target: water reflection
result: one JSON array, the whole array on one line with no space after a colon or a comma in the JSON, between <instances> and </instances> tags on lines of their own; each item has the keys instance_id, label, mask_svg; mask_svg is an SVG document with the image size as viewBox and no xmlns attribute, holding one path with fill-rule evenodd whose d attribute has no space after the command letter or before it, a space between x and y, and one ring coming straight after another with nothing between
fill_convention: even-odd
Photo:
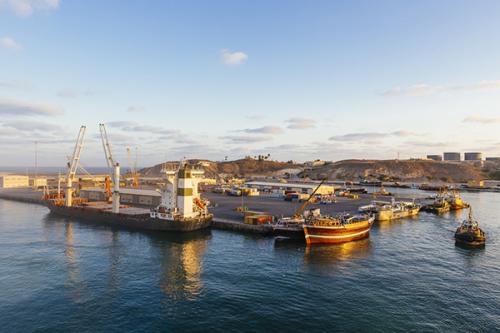
<instances>
[{"instance_id":1,"label":"water reflection","mask_svg":"<svg viewBox=\"0 0 500 333\"><path fill-rule=\"evenodd\" d=\"M84 298L88 295L85 284L83 280L80 275L80 270L78 264L78 260L77 255L75 249L73 231L73 223L67 222L65 225L65 253L67 268L68 277L67 282L67 286L71 289L73 298L75 302L82 302Z\"/></svg>"},{"instance_id":2,"label":"water reflection","mask_svg":"<svg viewBox=\"0 0 500 333\"><path fill-rule=\"evenodd\" d=\"M338 244L326 244L322 245L306 246L304 256L304 264L322 264L339 262L349 260L360 259L368 257L372 250L371 240L368 238L361 240Z\"/></svg>"},{"instance_id":3,"label":"water reflection","mask_svg":"<svg viewBox=\"0 0 500 333\"><path fill-rule=\"evenodd\" d=\"M200 293L203 287L203 281L201 277L203 258L207 247L208 241L211 237L210 231L184 235L170 235L160 238L156 237L154 245L160 248L161 260L160 265L161 273L159 281L160 288L169 296L174 299L195 299Z\"/></svg>"}]
</instances>

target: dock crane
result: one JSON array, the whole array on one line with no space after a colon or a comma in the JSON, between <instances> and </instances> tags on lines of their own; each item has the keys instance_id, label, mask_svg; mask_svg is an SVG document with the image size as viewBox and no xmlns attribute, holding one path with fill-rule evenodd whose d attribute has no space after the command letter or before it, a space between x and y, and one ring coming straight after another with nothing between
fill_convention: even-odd
<instances>
[{"instance_id":1,"label":"dock crane","mask_svg":"<svg viewBox=\"0 0 500 333\"><path fill-rule=\"evenodd\" d=\"M130 147L127 147L127 155L130 171L132 178L132 187L137 188L139 185L139 175L137 171L137 148L136 146L135 153L135 158L133 161L132 156L132 152Z\"/></svg>"},{"instance_id":2,"label":"dock crane","mask_svg":"<svg viewBox=\"0 0 500 333\"><path fill-rule=\"evenodd\" d=\"M80 158L80 155L83 148L84 137L86 129L86 126L81 126L78 134L74 150L70 160L68 163L68 171L66 177L66 186L65 201L65 205L69 207L72 206L72 198L73 190L72 186Z\"/></svg>"},{"instance_id":3,"label":"dock crane","mask_svg":"<svg viewBox=\"0 0 500 333\"><path fill-rule=\"evenodd\" d=\"M103 147L107 164L110 169L110 172L113 177L113 181L112 206L112 213L119 213L120 201L120 168L119 163L114 161L111 150L106 129L105 124L101 123L99 126L101 137Z\"/></svg>"}]
</instances>

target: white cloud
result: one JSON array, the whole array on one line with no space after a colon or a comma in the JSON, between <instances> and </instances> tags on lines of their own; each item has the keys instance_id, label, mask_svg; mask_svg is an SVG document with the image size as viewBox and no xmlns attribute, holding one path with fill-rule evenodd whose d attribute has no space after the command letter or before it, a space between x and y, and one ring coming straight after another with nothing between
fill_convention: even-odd
<instances>
[{"instance_id":1,"label":"white cloud","mask_svg":"<svg viewBox=\"0 0 500 333\"><path fill-rule=\"evenodd\" d=\"M3 81L1 82L0 83L0 88L28 91L28 90L32 90L36 87L31 82L27 81Z\"/></svg>"},{"instance_id":2,"label":"white cloud","mask_svg":"<svg viewBox=\"0 0 500 333\"><path fill-rule=\"evenodd\" d=\"M240 131L243 132L251 134L279 134L283 133L283 129L281 127L275 126L263 126L265 127L255 128L250 128L242 130Z\"/></svg>"},{"instance_id":3,"label":"white cloud","mask_svg":"<svg viewBox=\"0 0 500 333\"><path fill-rule=\"evenodd\" d=\"M500 117L484 117L477 115L472 115L465 118L464 118L463 122L470 123L489 124L493 124L500 123Z\"/></svg>"},{"instance_id":4,"label":"white cloud","mask_svg":"<svg viewBox=\"0 0 500 333\"><path fill-rule=\"evenodd\" d=\"M232 52L228 49L222 49L220 52L220 62L226 65L238 65L242 64L247 61L248 57L245 53L239 51L235 52Z\"/></svg>"},{"instance_id":5,"label":"white cloud","mask_svg":"<svg viewBox=\"0 0 500 333\"><path fill-rule=\"evenodd\" d=\"M144 108L139 106L129 106L126 111L129 112L140 112L144 111Z\"/></svg>"},{"instance_id":6,"label":"white cloud","mask_svg":"<svg viewBox=\"0 0 500 333\"><path fill-rule=\"evenodd\" d=\"M239 144L245 144L261 142L270 140L271 138L270 137L262 136L224 136L220 138L230 143Z\"/></svg>"},{"instance_id":7,"label":"white cloud","mask_svg":"<svg viewBox=\"0 0 500 333\"><path fill-rule=\"evenodd\" d=\"M0 9L4 8L8 8L18 16L23 17L27 17L32 15L35 10L47 10L58 9L60 1L58 0L0 0Z\"/></svg>"},{"instance_id":8,"label":"white cloud","mask_svg":"<svg viewBox=\"0 0 500 333\"><path fill-rule=\"evenodd\" d=\"M334 141L342 141L346 142L355 141L365 141L378 140L386 138L393 136L394 137L402 137L417 136L418 134L413 132L402 130L392 132L388 133L372 132L367 132L349 133L330 137L329 140Z\"/></svg>"},{"instance_id":9,"label":"white cloud","mask_svg":"<svg viewBox=\"0 0 500 333\"><path fill-rule=\"evenodd\" d=\"M477 83L470 84L466 85L440 85L418 84L412 86L406 87L396 87L388 90L382 93L382 95L387 96L409 96L413 97L420 96L433 95L445 93L462 92L489 91L496 90L500 90L500 80L484 80Z\"/></svg>"},{"instance_id":10,"label":"white cloud","mask_svg":"<svg viewBox=\"0 0 500 333\"><path fill-rule=\"evenodd\" d=\"M22 101L14 100L6 100L0 99L0 115L10 115L25 116L34 115L51 116L63 113L61 109L53 106L41 104L36 104Z\"/></svg>"},{"instance_id":11,"label":"white cloud","mask_svg":"<svg viewBox=\"0 0 500 333\"><path fill-rule=\"evenodd\" d=\"M77 98L79 94L78 93L77 91L70 89L66 89L59 91L57 94L58 97L67 98Z\"/></svg>"},{"instance_id":12,"label":"white cloud","mask_svg":"<svg viewBox=\"0 0 500 333\"><path fill-rule=\"evenodd\" d=\"M1 123L5 127L12 128L19 131L31 132L32 131L55 132L61 132L64 130L58 125L41 122L35 121L28 121L24 120L22 121L9 121Z\"/></svg>"},{"instance_id":13,"label":"white cloud","mask_svg":"<svg viewBox=\"0 0 500 333\"><path fill-rule=\"evenodd\" d=\"M315 120L308 118L291 118L286 121L288 124L287 128L292 129L305 129L314 128L316 123Z\"/></svg>"},{"instance_id":14,"label":"white cloud","mask_svg":"<svg viewBox=\"0 0 500 333\"><path fill-rule=\"evenodd\" d=\"M2 48L10 50L18 50L22 49L22 46L12 38L10 37L5 36L5 37L0 38L0 44Z\"/></svg>"}]
</instances>

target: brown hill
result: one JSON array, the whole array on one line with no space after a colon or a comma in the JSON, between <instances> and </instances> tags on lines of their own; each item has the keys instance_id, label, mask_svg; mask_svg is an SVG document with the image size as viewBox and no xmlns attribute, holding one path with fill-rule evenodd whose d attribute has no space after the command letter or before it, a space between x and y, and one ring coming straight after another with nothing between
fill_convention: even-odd
<instances>
[{"instance_id":1,"label":"brown hill","mask_svg":"<svg viewBox=\"0 0 500 333\"><path fill-rule=\"evenodd\" d=\"M188 160L188 164L199 164L205 171L205 175L212 178L223 177L231 177L235 176L240 177L271 175L276 172L282 171L291 168L299 168L302 166L286 162L281 162L262 159L245 158L240 160L230 161L216 162L205 160ZM179 162L165 162L167 163L160 164L140 170L140 174L144 176L155 177L160 176L162 167L166 164L169 166L177 166Z\"/></svg>"},{"instance_id":2,"label":"brown hill","mask_svg":"<svg viewBox=\"0 0 500 333\"><path fill-rule=\"evenodd\" d=\"M469 164L465 163L442 162L429 160L344 160L315 168L310 171L306 171L306 175L314 179L318 179L326 177L331 180L337 179L344 180L357 180L364 179L389 181L436 182L466 182L470 180L477 180L484 179L484 175L480 169Z\"/></svg>"}]
</instances>

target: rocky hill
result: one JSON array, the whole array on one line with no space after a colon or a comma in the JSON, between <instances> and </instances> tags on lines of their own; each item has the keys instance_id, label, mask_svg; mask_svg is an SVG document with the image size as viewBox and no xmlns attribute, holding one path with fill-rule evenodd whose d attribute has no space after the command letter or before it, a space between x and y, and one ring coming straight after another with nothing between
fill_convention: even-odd
<instances>
[{"instance_id":1,"label":"rocky hill","mask_svg":"<svg viewBox=\"0 0 500 333\"><path fill-rule=\"evenodd\" d=\"M322 179L326 177L331 180L350 180L355 181L363 179L373 180L411 182L463 182L484 179L485 175L478 167L465 163L442 162L429 160L346 160L327 164L304 170L304 165L284 162L246 158L241 160L217 162L205 160L188 160L189 164L198 164L204 169L207 177L214 178L265 176L284 176L288 174L297 174L301 178ZM162 167L166 164L172 167L176 166L178 162L167 162L140 170L140 175L154 177L160 176Z\"/></svg>"},{"instance_id":2,"label":"rocky hill","mask_svg":"<svg viewBox=\"0 0 500 333\"><path fill-rule=\"evenodd\" d=\"M327 177L331 180L337 179L342 180L357 180L364 179L388 181L432 182L466 182L470 180L477 180L484 179L485 176L480 169L469 164L465 163L442 162L429 160L344 160L305 171L303 175L315 179L321 179Z\"/></svg>"},{"instance_id":3,"label":"rocky hill","mask_svg":"<svg viewBox=\"0 0 500 333\"><path fill-rule=\"evenodd\" d=\"M210 178L225 177L239 177L266 176L275 175L279 173L294 172L292 171L299 172L302 166L291 163L274 161L262 159L245 158L240 160L216 162L205 160L188 160L188 164L199 164L205 171L205 175ZM166 165L173 167L178 165L178 162L165 162L167 163L160 164L140 170L140 174L144 176L155 177L160 176L162 167Z\"/></svg>"}]
</instances>

